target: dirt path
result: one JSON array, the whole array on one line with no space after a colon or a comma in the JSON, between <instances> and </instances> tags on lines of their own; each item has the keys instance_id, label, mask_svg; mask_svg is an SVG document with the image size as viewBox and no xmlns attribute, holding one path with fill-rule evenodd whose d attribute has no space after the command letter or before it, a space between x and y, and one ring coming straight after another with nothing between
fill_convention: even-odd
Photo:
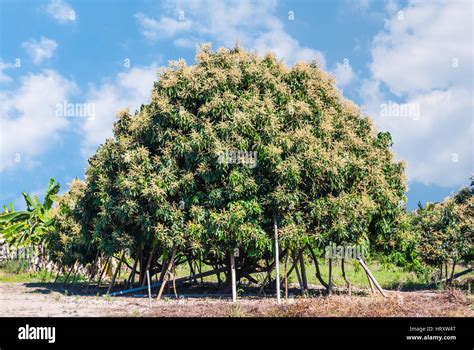
<instances>
[{"instance_id":1,"label":"dirt path","mask_svg":"<svg viewBox=\"0 0 474 350\"><path fill-rule=\"evenodd\" d=\"M77 295L43 284L0 283L0 316L38 316L49 317L53 316L66 317L85 316L89 317L106 316L123 316L127 317L156 316L166 317L173 316L231 316L235 317L256 316L364 316L463 316L474 317L474 302L472 296L468 297L461 291L438 292L388 292L389 297L385 299L379 296L355 296L335 295L330 298L323 297L301 298L303 297L292 298L279 307L273 298L240 298L237 304L233 304L226 298L197 298L167 299L153 302L150 310L147 297L105 297L93 295Z\"/></svg>"}]
</instances>

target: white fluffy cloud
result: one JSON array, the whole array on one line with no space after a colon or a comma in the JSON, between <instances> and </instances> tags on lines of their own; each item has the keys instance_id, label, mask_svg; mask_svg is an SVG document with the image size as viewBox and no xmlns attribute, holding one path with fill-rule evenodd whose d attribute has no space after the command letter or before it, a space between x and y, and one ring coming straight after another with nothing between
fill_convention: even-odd
<instances>
[{"instance_id":1,"label":"white fluffy cloud","mask_svg":"<svg viewBox=\"0 0 474 350\"><path fill-rule=\"evenodd\" d=\"M58 22L62 24L72 21L76 20L76 13L72 6L65 2L61 0L51 0L46 7L46 12L51 16Z\"/></svg>"},{"instance_id":2,"label":"white fluffy cloud","mask_svg":"<svg viewBox=\"0 0 474 350\"><path fill-rule=\"evenodd\" d=\"M355 80L356 76L355 72L353 71L352 66L348 63L346 64L337 62L335 68L333 72L334 76L335 76L337 85L341 88L347 86L352 82Z\"/></svg>"},{"instance_id":3,"label":"white fluffy cloud","mask_svg":"<svg viewBox=\"0 0 474 350\"><path fill-rule=\"evenodd\" d=\"M456 186L466 183L474 168L473 147L473 139L474 131L472 113L474 106L472 91L472 66L473 62L472 43L472 6L469 2L457 1L439 1L435 2L411 1L406 7L386 21L385 30L374 37L372 49L371 78L362 85L361 94L366 110L374 116L377 125L382 129L390 131L393 136L395 149L399 158L407 160L409 180L427 184L436 184L442 186ZM416 107L419 111L417 116L381 115L381 106L389 104L393 98L400 103Z\"/></svg>"},{"instance_id":4,"label":"white fluffy cloud","mask_svg":"<svg viewBox=\"0 0 474 350\"><path fill-rule=\"evenodd\" d=\"M129 108L131 113L149 100L154 82L157 78L157 65L154 64L146 67L135 67L126 72L119 73L116 78L112 81L104 83L99 86L92 86L87 95L87 103L93 104L95 108L95 117L92 119L86 119L81 131L83 134L83 141L81 149L81 153L86 157L91 155L96 149L98 145L104 142L107 138L112 136L112 126L116 118L117 112L122 109Z\"/></svg>"},{"instance_id":5,"label":"white fluffy cloud","mask_svg":"<svg viewBox=\"0 0 474 350\"><path fill-rule=\"evenodd\" d=\"M375 79L382 81L387 84L392 92L398 95L405 94L413 94L451 86L470 86L472 81L472 5L466 1L440 1L436 2L418 1L412 1L407 7L401 10L402 20L397 14L385 23L386 30L376 36L373 41L371 70Z\"/></svg>"},{"instance_id":6,"label":"white fluffy cloud","mask_svg":"<svg viewBox=\"0 0 474 350\"><path fill-rule=\"evenodd\" d=\"M301 46L298 41L285 32L282 23L276 21L269 29L269 30L256 37L252 45L252 46L259 54L264 54L270 51L274 52L278 58L284 58L287 63L291 65L299 61L304 61L308 62L316 60L320 62L323 68L326 64L324 55L319 51L306 47Z\"/></svg>"},{"instance_id":7,"label":"white fluffy cloud","mask_svg":"<svg viewBox=\"0 0 474 350\"><path fill-rule=\"evenodd\" d=\"M12 65L8 63L2 62L4 61L0 59L0 83L8 83L12 81L11 77L7 75L4 71L5 70L12 67Z\"/></svg>"},{"instance_id":8,"label":"white fluffy cloud","mask_svg":"<svg viewBox=\"0 0 474 350\"><path fill-rule=\"evenodd\" d=\"M50 59L53 55L57 47L57 43L53 40L43 37L38 41L33 39L29 41L22 43L22 46L32 58L35 64L40 64L45 60Z\"/></svg>"},{"instance_id":9,"label":"white fluffy cloud","mask_svg":"<svg viewBox=\"0 0 474 350\"><path fill-rule=\"evenodd\" d=\"M72 94L78 91L75 83L65 78L53 70L45 70L37 74L28 74L20 79L21 84L18 89L7 92L0 90L0 122L1 126L0 149L0 171L14 167L18 160L21 164L26 159L31 160L53 144L55 139L59 138L60 132L68 126L69 121L56 115L56 105L67 99Z\"/></svg>"},{"instance_id":10,"label":"white fluffy cloud","mask_svg":"<svg viewBox=\"0 0 474 350\"><path fill-rule=\"evenodd\" d=\"M262 54L271 51L275 52L279 58L283 58L289 64L293 64L298 61L309 61L317 59L324 66L325 62L323 54L311 48L305 47L285 31L283 22L275 14L278 1L274 0L261 1L257 2L249 0L230 0L226 1L204 0L174 0L167 3L166 10L169 16L163 16L158 20L139 14L136 17L144 36L150 39L155 39L165 37L176 37L174 43L181 47L190 47L197 41L202 41L214 40L220 45L232 46L238 41L247 48L253 49ZM189 39L190 34L200 40Z\"/></svg>"},{"instance_id":11,"label":"white fluffy cloud","mask_svg":"<svg viewBox=\"0 0 474 350\"><path fill-rule=\"evenodd\" d=\"M168 17L163 17L158 20L156 20L147 16L142 13L139 13L134 16L140 24L142 29L142 34L147 38L151 40L157 40L174 36L176 34L179 32L190 30L192 26L191 22L187 20L180 20Z\"/></svg>"}]
</instances>

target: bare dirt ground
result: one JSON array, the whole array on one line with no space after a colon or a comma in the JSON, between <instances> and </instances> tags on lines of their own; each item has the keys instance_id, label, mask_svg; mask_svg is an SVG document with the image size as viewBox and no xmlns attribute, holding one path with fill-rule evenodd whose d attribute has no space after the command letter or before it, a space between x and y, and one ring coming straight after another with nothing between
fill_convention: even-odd
<instances>
[{"instance_id":1,"label":"bare dirt ground","mask_svg":"<svg viewBox=\"0 0 474 350\"><path fill-rule=\"evenodd\" d=\"M109 297L98 296L96 291L85 292L83 287L66 290L50 284L32 283L0 283L0 316L13 317L21 316L50 317L54 316L65 317L95 317L99 316L126 317L246 317L293 317L354 316L358 317L381 316L459 316L474 317L474 301L472 296L467 297L465 292L457 290L450 290L442 292L428 291L407 292L387 291L388 298L384 298L379 295L369 295L363 292L351 297L344 295L301 297L292 297L278 306L274 298L241 297L235 305L226 297L215 296L210 297L183 297L176 299L167 297L159 301L153 300L151 309L147 296Z\"/></svg>"}]
</instances>

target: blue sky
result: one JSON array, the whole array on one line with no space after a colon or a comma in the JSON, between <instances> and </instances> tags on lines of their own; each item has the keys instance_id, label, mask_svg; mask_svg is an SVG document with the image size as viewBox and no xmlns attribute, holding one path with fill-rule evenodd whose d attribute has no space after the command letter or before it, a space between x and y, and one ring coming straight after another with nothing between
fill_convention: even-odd
<instances>
[{"instance_id":1,"label":"blue sky","mask_svg":"<svg viewBox=\"0 0 474 350\"><path fill-rule=\"evenodd\" d=\"M211 0L167 1L71 1L54 0L50 1L0 0L0 203L14 202L16 207L22 207L21 190L40 195L44 191L50 176L60 182L63 192L74 177L83 178L87 159L106 138L111 136L111 127L117 111L124 108L134 110L147 101L158 69L170 60L183 58L189 63L193 63L196 44L211 41L214 48L233 45L238 39L245 48L261 53L273 51L290 66L300 60L319 59L325 69L333 73L340 89L370 115L379 129L391 131L397 158L407 162L409 210L419 202L439 201L469 182L474 166L473 145L473 6L471 1L323 0L215 1ZM93 113L69 116L58 114L58 104L93 106Z\"/></svg>"}]
</instances>

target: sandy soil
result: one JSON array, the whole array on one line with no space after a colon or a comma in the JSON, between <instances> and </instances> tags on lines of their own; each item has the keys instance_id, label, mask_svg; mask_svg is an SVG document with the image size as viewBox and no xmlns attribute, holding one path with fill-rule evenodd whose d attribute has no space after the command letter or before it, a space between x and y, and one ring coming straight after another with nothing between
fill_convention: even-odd
<instances>
[{"instance_id":1,"label":"sandy soil","mask_svg":"<svg viewBox=\"0 0 474 350\"><path fill-rule=\"evenodd\" d=\"M17 283L0 283L0 316L54 316L65 317L88 316L122 316L129 317L152 316L229 316L234 317L257 316L291 316L295 317L306 316L463 316L474 317L474 301L472 296L466 297L466 293L456 290L441 292L426 291L418 292L409 292L389 291L387 299L377 295L360 295L349 297L345 295L334 295L330 297L292 297L278 307L274 298L243 297L235 305L226 297L182 297L178 299L166 298L160 301L153 300L150 309L148 298L141 296L119 297L107 297L97 296L95 290L85 293L84 289L77 288L66 292L60 288L49 284Z\"/></svg>"}]
</instances>

